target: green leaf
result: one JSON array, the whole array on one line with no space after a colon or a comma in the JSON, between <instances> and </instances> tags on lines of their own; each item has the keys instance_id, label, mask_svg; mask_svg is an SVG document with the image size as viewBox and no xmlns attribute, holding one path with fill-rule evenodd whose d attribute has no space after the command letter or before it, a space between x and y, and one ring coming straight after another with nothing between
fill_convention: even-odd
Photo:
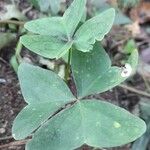
<instances>
[{"instance_id":1,"label":"green leaf","mask_svg":"<svg viewBox=\"0 0 150 150\"><path fill-rule=\"evenodd\" d=\"M35 102L35 104L29 105L24 108L18 115L15 119L14 121L12 130L13 136L16 140L20 140L26 138L28 136L35 130L40 126L52 115L60 108L66 104L65 100L63 101L59 101L53 100L55 101L47 102ZM35 99L36 101L36 96Z\"/></svg>"},{"instance_id":2,"label":"green leaf","mask_svg":"<svg viewBox=\"0 0 150 150\"><path fill-rule=\"evenodd\" d=\"M137 47L135 41L132 39L130 39L130 41L129 39L124 47L124 52L128 54L133 53L131 52L135 49L137 49Z\"/></svg>"},{"instance_id":3,"label":"green leaf","mask_svg":"<svg viewBox=\"0 0 150 150\"><path fill-rule=\"evenodd\" d=\"M63 20L64 24L68 37L72 37L72 34L73 36L75 29L76 31L76 28L80 21L84 13L86 2L86 0L74 0L71 5L65 12L63 16Z\"/></svg>"},{"instance_id":4,"label":"green leaf","mask_svg":"<svg viewBox=\"0 0 150 150\"><path fill-rule=\"evenodd\" d=\"M71 100L69 99L74 99L74 97L65 83L58 75L51 71L46 70L39 67L36 67L28 64L22 63L24 64L21 64L18 71L18 75L22 92L23 95L27 103L33 104L38 103L48 102L55 101L65 101L67 102Z\"/></svg>"},{"instance_id":5,"label":"green leaf","mask_svg":"<svg viewBox=\"0 0 150 150\"><path fill-rule=\"evenodd\" d=\"M81 0L83 1L78 0L74 0L70 7L67 9L63 16L64 17L55 17L39 19L31 21L25 24L25 28L30 31L34 33L44 35L48 35L55 36L61 38L66 38L66 37L70 39L74 32L82 17L84 12L84 8L86 3L86 0Z\"/></svg>"},{"instance_id":6,"label":"green leaf","mask_svg":"<svg viewBox=\"0 0 150 150\"><path fill-rule=\"evenodd\" d=\"M75 47L79 50L85 52L91 50L92 50L93 46L91 45L94 44L96 40L101 41L104 37L110 30L113 24L115 16L115 10L112 8L105 11L99 15L98 15L87 21L78 29L75 35Z\"/></svg>"},{"instance_id":7,"label":"green leaf","mask_svg":"<svg viewBox=\"0 0 150 150\"><path fill-rule=\"evenodd\" d=\"M56 17L40 19L32 21L29 22L25 24L25 28L30 31L36 34L41 34L39 35L27 36L23 36L21 39L22 44L29 49L37 54L47 58L59 58L65 54L71 47L73 43L72 39L72 35L73 35L76 29L76 28L80 21L83 15L85 8L86 0L81 0L83 1L78 0L74 0L70 7L67 9L63 16L64 17Z\"/></svg>"},{"instance_id":8,"label":"green leaf","mask_svg":"<svg viewBox=\"0 0 150 150\"><path fill-rule=\"evenodd\" d=\"M116 17L114 23L116 25L122 25L131 24L132 22L132 20L122 12L120 10L116 10Z\"/></svg>"},{"instance_id":9,"label":"green leaf","mask_svg":"<svg viewBox=\"0 0 150 150\"><path fill-rule=\"evenodd\" d=\"M54 117L50 120L37 131L33 137L33 139L27 144L26 149L31 150L47 150L50 148L54 150L62 149L65 150L72 150L77 148L85 144L89 145L93 147L99 147L101 148L106 147L110 147L119 146L133 141L139 137L145 132L146 128L144 121L134 116L125 110L109 103L95 100L87 100L78 102L68 109L60 113Z\"/></svg>"},{"instance_id":10,"label":"green leaf","mask_svg":"<svg viewBox=\"0 0 150 150\"><path fill-rule=\"evenodd\" d=\"M147 150L148 146L149 148L150 136L150 121L147 125L147 130L145 134L136 141L133 143L131 150Z\"/></svg>"},{"instance_id":11,"label":"green leaf","mask_svg":"<svg viewBox=\"0 0 150 150\"><path fill-rule=\"evenodd\" d=\"M20 40L23 45L33 52L46 58L59 58L71 48L73 42L72 41L68 42L66 42L57 38L52 37L47 35L48 36L44 35L24 35L26 36L22 36Z\"/></svg>"},{"instance_id":12,"label":"green leaf","mask_svg":"<svg viewBox=\"0 0 150 150\"><path fill-rule=\"evenodd\" d=\"M121 75L123 70L124 69L117 67L111 67L111 63L109 58L107 54L100 44L98 43L97 42L94 46L93 50L91 52L85 53L77 51L73 51L72 54L72 58L71 63L73 75L77 89L78 98L79 97L83 97L91 94L100 93L104 92L118 85L122 82L128 78ZM135 67L137 66L138 55L137 51L133 51L128 61L128 62L131 66L132 70L135 71Z\"/></svg>"},{"instance_id":13,"label":"green leaf","mask_svg":"<svg viewBox=\"0 0 150 150\"><path fill-rule=\"evenodd\" d=\"M46 35L57 37L64 37L65 39L66 33L62 22L62 18L60 17L50 17L48 18L44 18L31 21L27 22L24 27L29 31L35 33L35 34Z\"/></svg>"},{"instance_id":14,"label":"green leaf","mask_svg":"<svg viewBox=\"0 0 150 150\"><path fill-rule=\"evenodd\" d=\"M130 55L128 61L127 59L127 63L129 63L132 67L132 75L135 74L137 67L139 63L139 54L137 49L133 49Z\"/></svg>"},{"instance_id":15,"label":"green leaf","mask_svg":"<svg viewBox=\"0 0 150 150\"><path fill-rule=\"evenodd\" d=\"M24 63L19 66L18 74L22 93L24 97L24 98L29 105L23 109L23 110L17 117L14 122L13 127L13 132L15 139L22 139L26 137L35 130L45 121L53 114L59 109L67 103L70 102L75 99L74 97L67 86L58 75L57 75L51 71L45 70L39 67L37 67L27 64Z\"/></svg>"},{"instance_id":16,"label":"green leaf","mask_svg":"<svg viewBox=\"0 0 150 150\"><path fill-rule=\"evenodd\" d=\"M19 64L17 60L16 55L13 55L10 60L10 63L16 73L17 73L19 65Z\"/></svg>"},{"instance_id":17,"label":"green leaf","mask_svg":"<svg viewBox=\"0 0 150 150\"><path fill-rule=\"evenodd\" d=\"M62 3L62 0L54 0L56 1L52 0L48 0L50 1L50 5L52 13L56 15L60 10L61 6L60 8L61 1Z\"/></svg>"},{"instance_id":18,"label":"green leaf","mask_svg":"<svg viewBox=\"0 0 150 150\"><path fill-rule=\"evenodd\" d=\"M141 98L140 105L141 114L142 118L145 118L143 119L150 123L150 103L149 98Z\"/></svg>"},{"instance_id":19,"label":"green leaf","mask_svg":"<svg viewBox=\"0 0 150 150\"><path fill-rule=\"evenodd\" d=\"M39 11L46 12L49 10L50 4L50 0L27 0L30 2L37 8L41 10Z\"/></svg>"},{"instance_id":20,"label":"green leaf","mask_svg":"<svg viewBox=\"0 0 150 150\"><path fill-rule=\"evenodd\" d=\"M61 4L62 0L27 0L30 2L37 8L41 10L40 11L45 12L53 12L51 13L55 15L59 12L60 8L60 2ZM51 11L50 10L51 7Z\"/></svg>"},{"instance_id":21,"label":"green leaf","mask_svg":"<svg viewBox=\"0 0 150 150\"><path fill-rule=\"evenodd\" d=\"M147 126L147 130L143 136L138 139L138 140L133 143L132 148L131 150L147 150L148 146L149 146L150 138L150 102L148 98L141 98L140 105L140 110L141 116L146 122Z\"/></svg>"}]
</instances>

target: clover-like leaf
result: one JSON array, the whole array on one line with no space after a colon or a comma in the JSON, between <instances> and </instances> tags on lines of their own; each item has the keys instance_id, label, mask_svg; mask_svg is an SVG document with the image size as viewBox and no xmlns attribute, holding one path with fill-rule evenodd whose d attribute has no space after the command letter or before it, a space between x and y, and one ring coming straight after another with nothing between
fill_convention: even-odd
<instances>
[{"instance_id":1,"label":"clover-like leaf","mask_svg":"<svg viewBox=\"0 0 150 150\"><path fill-rule=\"evenodd\" d=\"M86 2L86 0L74 0L71 5L65 12L63 16L63 20L66 31L69 37L73 37L71 36L73 35L75 30L76 30L76 28L80 21L84 13Z\"/></svg>"},{"instance_id":2,"label":"clover-like leaf","mask_svg":"<svg viewBox=\"0 0 150 150\"><path fill-rule=\"evenodd\" d=\"M15 139L22 139L26 137L32 133L35 130L53 114L63 106L67 103L72 101L75 99L71 92L70 91L67 86L59 76L51 71L46 70L39 68L41 67L37 67L27 64L22 63L19 67L18 75L22 92L23 95L26 101L29 105L24 108L19 114L16 118L13 125L13 132Z\"/></svg>"},{"instance_id":3,"label":"clover-like leaf","mask_svg":"<svg viewBox=\"0 0 150 150\"><path fill-rule=\"evenodd\" d=\"M45 35L47 35L55 37L60 37L58 38L64 37L66 36L66 32L62 22L62 17L49 17L47 18L38 19L31 21L27 22L24 26L27 30L36 34Z\"/></svg>"},{"instance_id":4,"label":"clover-like leaf","mask_svg":"<svg viewBox=\"0 0 150 150\"><path fill-rule=\"evenodd\" d=\"M27 144L26 149L29 150L48 150L50 149L57 150L61 149L66 150L72 150L77 148L85 144L94 147L101 147L99 148L108 147L113 147L122 145L133 141L139 137L145 132L146 128L144 121L134 116L125 110L119 107L113 105L109 103L95 100L87 100L78 102L71 107L60 113L52 118L35 133L32 140Z\"/></svg>"},{"instance_id":5,"label":"clover-like leaf","mask_svg":"<svg viewBox=\"0 0 150 150\"><path fill-rule=\"evenodd\" d=\"M72 41L68 42L66 42L57 38L52 37L47 35L26 35L22 36L20 40L24 45L25 46L30 50L33 52L38 54L44 57L49 58L59 58L65 54L63 53L66 53L71 47L73 43Z\"/></svg>"},{"instance_id":6,"label":"clover-like leaf","mask_svg":"<svg viewBox=\"0 0 150 150\"><path fill-rule=\"evenodd\" d=\"M67 9L63 16L64 17L55 17L39 19L32 21L26 23L24 27L29 31L40 35L29 36L25 36L21 37L21 43L33 52L47 58L59 58L65 54L71 47L73 43L72 37L76 29L76 28L80 21L83 15L85 8L86 0L74 0L70 7Z\"/></svg>"},{"instance_id":7,"label":"clover-like leaf","mask_svg":"<svg viewBox=\"0 0 150 150\"><path fill-rule=\"evenodd\" d=\"M115 67L111 67L111 63L109 58L107 54L100 44L96 43L94 46L93 50L91 52L85 53L78 51L73 51L72 54L72 59L71 63L73 75L76 84L78 97L83 97L92 94L104 92L118 85L129 77L130 76L123 73L124 69L123 68ZM137 50L134 50L130 57L128 61L130 67L129 74L132 68L132 72L135 71L137 65L138 59L138 54ZM128 70L124 70L126 71L128 72Z\"/></svg>"},{"instance_id":8,"label":"clover-like leaf","mask_svg":"<svg viewBox=\"0 0 150 150\"><path fill-rule=\"evenodd\" d=\"M110 30L113 24L115 16L115 10L112 8L103 12L99 15L98 15L87 21L79 28L75 34L74 41L75 39L75 43L74 44L77 49L81 51L86 52L90 50L92 50L93 46L92 46L95 42L96 40L101 41L104 37Z\"/></svg>"},{"instance_id":9,"label":"clover-like leaf","mask_svg":"<svg viewBox=\"0 0 150 150\"><path fill-rule=\"evenodd\" d=\"M62 1L63 0L54 0L56 1L52 0L27 0L30 2L37 8L41 10L40 11L49 13L50 12L54 15L56 15L60 10L60 5Z\"/></svg>"},{"instance_id":10,"label":"clover-like leaf","mask_svg":"<svg viewBox=\"0 0 150 150\"><path fill-rule=\"evenodd\" d=\"M34 20L26 23L24 27L28 30L34 33L44 35L49 35L56 36L60 38L65 36L71 38L75 30L83 15L86 2L86 0L74 0L71 5L65 12L63 16L64 17L52 17L40 19Z\"/></svg>"}]
</instances>

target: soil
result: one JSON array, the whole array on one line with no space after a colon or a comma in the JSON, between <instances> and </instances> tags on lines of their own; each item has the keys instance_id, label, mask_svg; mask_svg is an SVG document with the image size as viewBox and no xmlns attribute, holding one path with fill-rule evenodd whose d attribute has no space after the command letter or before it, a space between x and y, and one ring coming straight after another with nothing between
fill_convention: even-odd
<instances>
[{"instance_id":1,"label":"soil","mask_svg":"<svg viewBox=\"0 0 150 150\"><path fill-rule=\"evenodd\" d=\"M0 62L0 80L3 82L0 82L0 145L2 145L10 142L14 140L13 139L11 136L12 136L11 131L13 121L18 113L25 105L25 103L22 97L19 86L17 78L15 73L8 63ZM2 148L2 150L14 149L15 150L23 150L23 147L19 146L9 146L11 147ZM8 137L8 140L2 140L2 138L6 138L4 137Z\"/></svg>"}]
</instances>

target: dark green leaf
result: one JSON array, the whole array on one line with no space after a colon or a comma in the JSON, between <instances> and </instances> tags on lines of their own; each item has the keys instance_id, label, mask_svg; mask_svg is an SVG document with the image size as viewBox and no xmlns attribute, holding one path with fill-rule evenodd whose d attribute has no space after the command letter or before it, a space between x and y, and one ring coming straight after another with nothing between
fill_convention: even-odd
<instances>
[{"instance_id":1,"label":"dark green leaf","mask_svg":"<svg viewBox=\"0 0 150 150\"><path fill-rule=\"evenodd\" d=\"M144 122L140 119L130 114L130 113L123 109L108 103L100 101L92 100L87 100L78 102L68 109L60 113L51 119L36 132L31 142L28 143L26 149L31 150L49 150L49 148L56 150L60 149L67 150L72 150L81 146L84 144L91 145L89 146L102 148L105 147L110 147L119 146L133 141L139 137L145 132L146 126Z\"/></svg>"},{"instance_id":2,"label":"dark green leaf","mask_svg":"<svg viewBox=\"0 0 150 150\"><path fill-rule=\"evenodd\" d=\"M85 53L77 51L73 51L72 56L72 63L71 61L73 76L76 84L77 90L77 92L79 97L83 97L91 94L104 92L116 86L122 82L130 76L125 77L122 75L123 69L118 67L111 67L111 63L109 58L107 54L100 44L98 43L97 42L94 46L93 50L91 52ZM132 66L129 68L129 72L131 71L130 68L134 72L136 67L137 67L138 54L136 49L131 55L131 56L128 61L128 63Z\"/></svg>"}]
</instances>

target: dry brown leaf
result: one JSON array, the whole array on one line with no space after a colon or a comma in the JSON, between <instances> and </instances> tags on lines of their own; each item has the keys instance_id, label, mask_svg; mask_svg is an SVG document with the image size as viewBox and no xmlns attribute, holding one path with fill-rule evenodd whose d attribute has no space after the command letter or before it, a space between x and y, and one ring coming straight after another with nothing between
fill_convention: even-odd
<instances>
[{"instance_id":1,"label":"dry brown leaf","mask_svg":"<svg viewBox=\"0 0 150 150\"><path fill-rule=\"evenodd\" d=\"M150 22L150 2L146 2L142 1L138 7L132 9L130 13L130 18L131 16L132 20L137 21L139 21L139 23L144 24L142 23Z\"/></svg>"},{"instance_id":2,"label":"dry brown leaf","mask_svg":"<svg viewBox=\"0 0 150 150\"><path fill-rule=\"evenodd\" d=\"M139 22L137 21L129 25L126 25L126 27L131 33L133 37L135 37L141 33L140 26L139 27Z\"/></svg>"}]
</instances>

